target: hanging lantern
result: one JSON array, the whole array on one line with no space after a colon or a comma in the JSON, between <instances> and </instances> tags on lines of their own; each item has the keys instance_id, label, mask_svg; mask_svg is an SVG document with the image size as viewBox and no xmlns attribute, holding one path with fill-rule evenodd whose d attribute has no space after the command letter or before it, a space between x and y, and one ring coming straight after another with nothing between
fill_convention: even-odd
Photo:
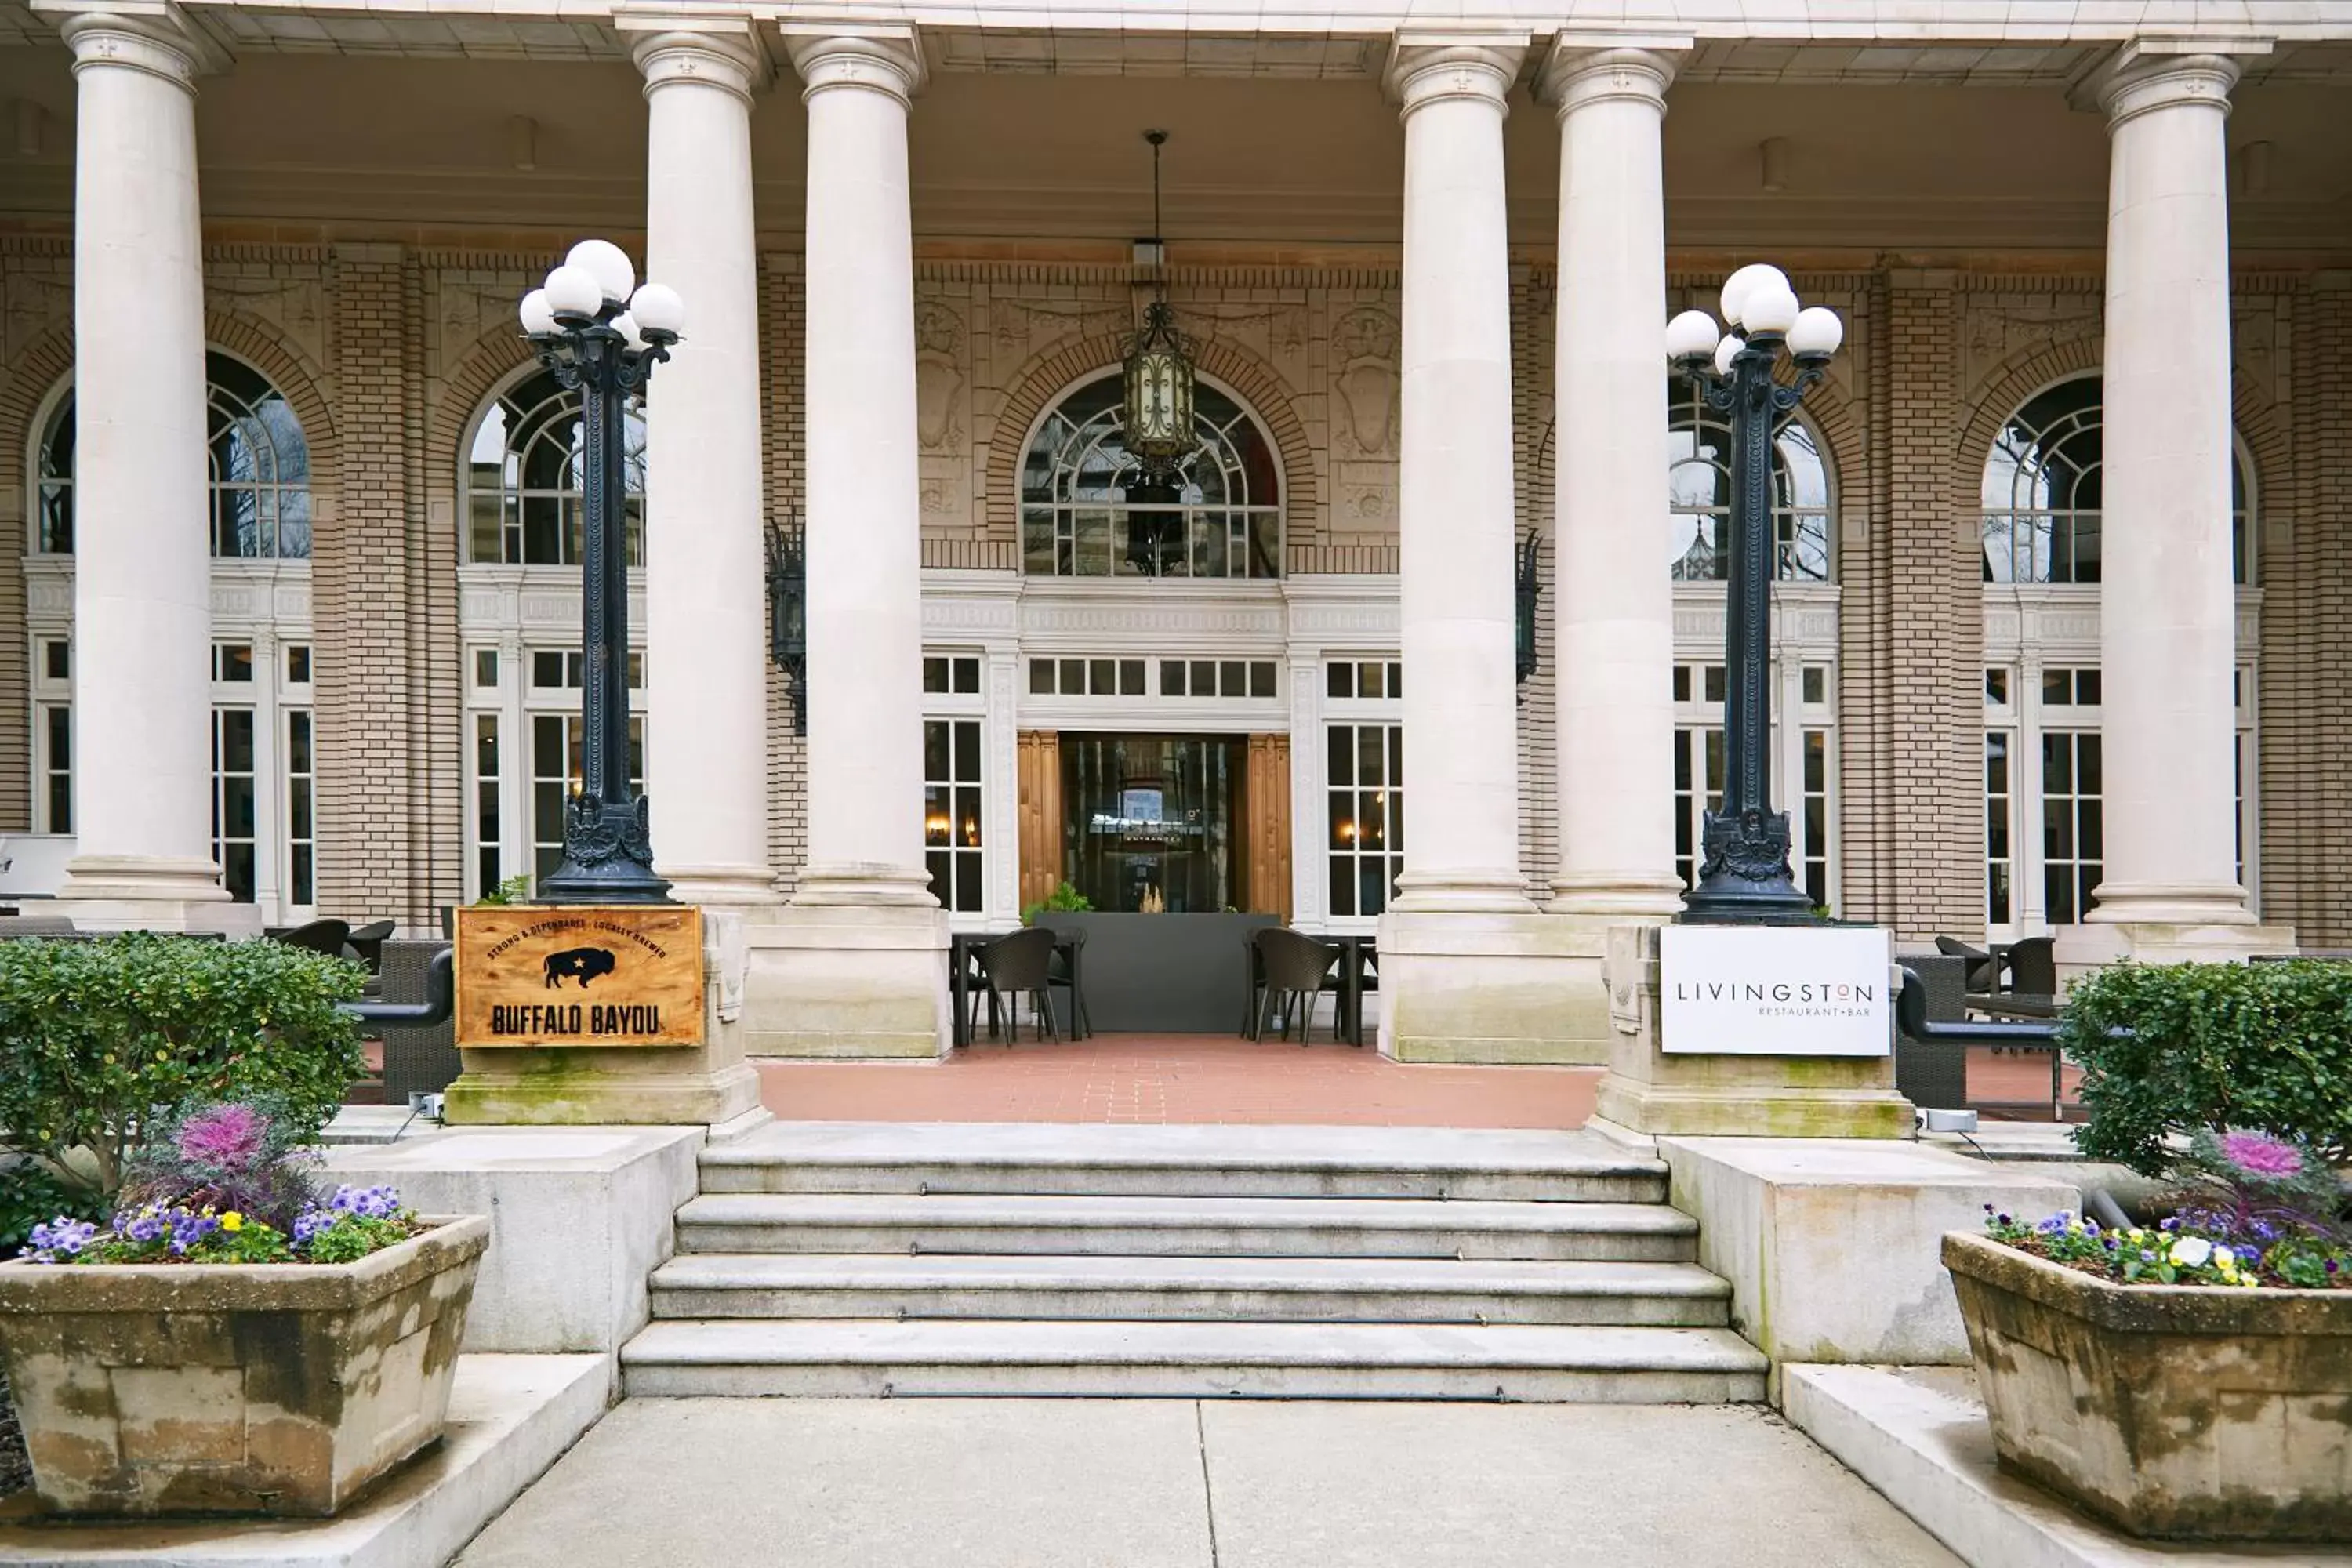
<instances>
[{"instance_id":1,"label":"hanging lantern","mask_svg":"<svg viewBox=\"0 0 2352 1568\"><path fill-rule=\"evenodd\" d=\"M1168 136L1162 130L1144 133L1153 149L1154 236L1151 244L1160 267L1151 302L1146 307L1143 326L1129 341L1123 354L1124 425L1121 433L1123 443L1149 476L1165 478L1199 446L1193 410L1194 377L1191 342L1177 326L1165 293L1164 241L1160 236L1160 150Z\"/></svg>"}]
</instances>

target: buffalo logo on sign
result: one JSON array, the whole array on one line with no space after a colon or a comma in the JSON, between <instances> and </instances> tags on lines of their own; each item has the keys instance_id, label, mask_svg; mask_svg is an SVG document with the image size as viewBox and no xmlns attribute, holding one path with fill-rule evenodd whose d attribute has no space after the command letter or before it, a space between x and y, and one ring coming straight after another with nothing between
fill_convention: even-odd
<instances>
[{"instance_id":1,"label":"buffalo logo on sign","mask_svg":"<svg viewBox=\"0 0 2352 1568\"><path fill-rule=\"evenodd\" d=\"M457 912L457 1044L463 1047L626 1047L691 1045L702 1043L704 987L700 911L682 906L621 906L598 908L480 907Z\"/></svg>"}]
</instances>

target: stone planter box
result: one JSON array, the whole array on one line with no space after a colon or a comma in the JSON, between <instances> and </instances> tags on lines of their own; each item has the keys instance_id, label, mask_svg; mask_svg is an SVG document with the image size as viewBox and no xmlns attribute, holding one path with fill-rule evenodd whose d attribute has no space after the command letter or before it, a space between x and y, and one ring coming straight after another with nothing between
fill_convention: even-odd
<instances>
[{"instance_id":1,"label":"stone planter box","mask_svg":"<svg viewBox=\"0 0 2352 1568\"><path fill-rule=\"evenodd\" d=\"M341 1511L369 1484L440 1436L479 1258L489 1241L487 1218L430 1218L431 1231L349 1265L0 1265L0 1342L42 1503L55 1513L116 1516L235 1513L320 1517Z\"/></svg>"},{"instance_id":2,"label":"stone planter box","mask_svg":"<svg viewBox=\"0 0 2352 1568\"><path fill-rule=\"evenodd\" d=\"M2000 1463L2133 1535L2201 1540L2303 1542L2352 1540L2352 1291L2118 1286L2035 1258L1978 1235L1950 1232L1942 1241Z\"/></svg>"}]
</instances>

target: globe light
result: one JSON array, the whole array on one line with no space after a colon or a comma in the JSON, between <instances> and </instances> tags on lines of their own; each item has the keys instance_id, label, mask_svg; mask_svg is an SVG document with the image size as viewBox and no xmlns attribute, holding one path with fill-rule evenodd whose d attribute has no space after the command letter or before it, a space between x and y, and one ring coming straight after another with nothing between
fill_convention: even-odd
<instances>
[{"instance_id":1,"label":"globe light","mask_svg":"<svg viewBox=\"0 0 2352 1568\"><path fill-rule=\"evenodd\" d=\"M1802 357L1828 357L1835 353L1843 342L1843 329L1841 318L1832 310L1816 306L1801 310L1787 333L1786 342L1791 353Z\"/></svg>"},{"instance_id":2,"label":"globe light","mask_svg":"<svg viewBox=\"0 0 2352 1568\"><path fill-rule=\"evenodd\" d=\"M1738 268L1727 279L1720 295L1721 311L1727 326L1737 328L1747 324L1744 310L1749 296L1766 283L1776 284L1780 289L1794 293L1786 276L1779 268L1757 262Z\"/></svg>"},{"instance_id":3,"label":"globe light","mask_svg":"<svg viewBox=\"0 0 2352 1568\"><path fill-rule=\"evenodd\" d=\"M676 290L663 284L648 282L638 289L630 300L629 310L641 333L664 335L674 338L682 335L685 311L682 300Z\"/></svg>"},{"instance_id":4,"label":"globe light","mask_svg":"<svg viewBox=\"0 0 2352 1568\"><path fill-rule=\"evenodd\" d=\"M541 292L556 318L593 318L599 313L604 300L603 290L594 276L586 269L566 264L549 272Z\"/></svg>"},{"instance_id":5,"label":"globe light","mask_svg":"<svg viewBox=\"0 0 2352 1568\"><path fill-rule=\"evenodd\" d=\"M1747 347L1745 340L1735 334L1726 334L1717 345L1714 358L1714 364L1718 374L1727 375L1731 373L1734 360Z\"/></svg>"},{"instance_id":6,"label":"globe light","mask_svg":"<svg viewBox=\"0 0 2352 1568\"><path fill-rule=\"evenodd\" d=\"M584 269L595 279L604 300L619 305L629 299L635 286L635 269L626 254L612 242L591 238L575 245L567 255L565 265Z\"/></svg>"},{"instance_id":7,"label":"globe light","mask_svg":"<svg viewBox=\"0 0 2352 1568\"><path fill-rule=\"evenodd\" d=\"M1794 323L1801 312L1800 300L1785 284L1777 285L1766 279L1749 290L1743 302L1742 324L1750 336L1764 334L1783 335Z\"/></svg>"},{"instance_id":8,"label":"globe light","mask_svg":"<svg viewBox=\"0 0 2352 1568\"><path fill-rule=\"evenodd\" d=\"M524 332L534 337L553 335L559 330L553 310L544 289L533 289L523 297L519 309L519 313Z\"/></svg>"},{"instance_id":9,"label":"globe light","mask_svg":"<svg viewBox=\"0 0 2352 1568\"><path fill-rule=\"evenodd\" d=\"M1706 357L1714 351L1719 336L1718 328L1713 317L1704 310L1693 310L1677 314L1665 327L1666 353L1669 359L1676 361Z\"/></svg>"},{"instance_id":10,"label":"globe light","mask_svg":"<svg viewBox=\"0 0 2352 1568\"><path fill-rule=\"evenodd\" d=\"M627 346L633 349L642 349L647 346L646 340L643 337L638 324L630 313L625 310L612 318L608 324L620 334Z\"/></svg>"}]
</instances>

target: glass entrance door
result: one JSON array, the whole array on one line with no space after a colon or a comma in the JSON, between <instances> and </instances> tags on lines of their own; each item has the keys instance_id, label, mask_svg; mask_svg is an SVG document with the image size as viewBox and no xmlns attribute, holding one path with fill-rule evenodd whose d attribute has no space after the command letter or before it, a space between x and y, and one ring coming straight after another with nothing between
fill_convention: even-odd
<instances>
[{"instance_id":1,"label":"glass entrance door","mask_svg":"<svg viewBox=\"0 0 2352 1568\"><path fill-rule=\"evenodd\" d=\"M1064 733L1060 735L1065 875L1098 911L1213 912L1242 909L1247 900L1244 839L1247 742L1245 737Z\"/></svg>"}]
</instances>

